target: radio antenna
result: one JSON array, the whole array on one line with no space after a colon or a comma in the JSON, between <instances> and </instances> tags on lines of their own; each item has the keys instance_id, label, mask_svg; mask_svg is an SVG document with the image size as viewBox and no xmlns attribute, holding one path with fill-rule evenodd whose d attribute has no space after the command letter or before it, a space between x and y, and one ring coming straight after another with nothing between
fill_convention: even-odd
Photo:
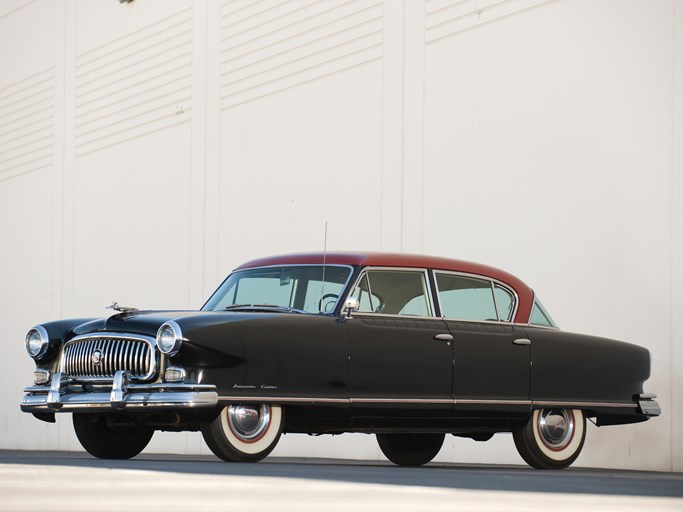
<instances>
[{"instance_id":1,"label":"radio antenna","mask_svg":"<svg viewBox=\"0 0 683 512\"><path fill-rule=\"evenodd\" d=\"M323 307L322 302L324 295L325 280L326 260L327 243L328 227L328 223L329 222L325 221L324 228L324 236L323 259L322 273L321 296L321 308Z\"/></svg>"}]
</instances>

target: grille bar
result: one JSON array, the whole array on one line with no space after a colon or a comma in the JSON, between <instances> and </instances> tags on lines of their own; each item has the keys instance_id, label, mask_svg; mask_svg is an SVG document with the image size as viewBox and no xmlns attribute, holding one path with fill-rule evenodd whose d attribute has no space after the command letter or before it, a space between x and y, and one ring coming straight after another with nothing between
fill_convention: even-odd
<instances>
[{"instance_id":1,"label":"grille bar","mask_svg":"<svg viewBox=\"0 0 683 512\"><path fill-rule=\"evenodd\" d=\"M89 380L113 379L115 372L121 370L127 371L133 380L148 380L156 373L156 360L155 345L152 338L142 338L124 337L114 334L105 334L95 336L81 336L73 339L64 346L61 362L61 370L66 376Z\"/></svg>"}]
</instances>

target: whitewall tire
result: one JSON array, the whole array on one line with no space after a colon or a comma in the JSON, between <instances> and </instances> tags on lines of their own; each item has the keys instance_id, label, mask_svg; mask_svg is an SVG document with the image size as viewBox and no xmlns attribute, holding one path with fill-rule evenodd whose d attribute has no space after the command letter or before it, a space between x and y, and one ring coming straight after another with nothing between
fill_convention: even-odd
<instances>
[{"instance_id":1,"label":"whitewall tire","mask_svg":"<svg viewBox=\"0 0 683 512\"><path fill-rule=\"evenodd\" d=\"M284 423L284 412L280 406L265 404L232 404L223 408L217 418L210 422L203 423L201 429L205 442L214 454L225 461L234 462L256 462L262 460L270 454L277 444L281 435Z\"/></svg>"},{"instance_id":2,"label":"whitewall tire","mask_svg":"<svg viewBox=\"0 0 683 512\"><path fill-rule=\"evenodd\" d=\"M531 466L538 469L563 469L572 464L578 457L584 444L586 431L586 420L582 410L575 409L536 409L525 426L513 432L514 442L519 453L525 461Z\"/></svg>"}]
</instances>

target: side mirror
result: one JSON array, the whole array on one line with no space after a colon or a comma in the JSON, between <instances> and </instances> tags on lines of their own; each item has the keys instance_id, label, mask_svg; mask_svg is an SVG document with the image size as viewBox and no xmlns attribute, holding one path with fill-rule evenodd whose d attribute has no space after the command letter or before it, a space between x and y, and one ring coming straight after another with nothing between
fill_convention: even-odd
<instances>
[{"instance_id":1,"label":"side mirror","mask_svg":"<svg viewBox=\"0 0 683 512\"><path fill-rule=\"evenodd\" d=\"M346 318L352 318L351 314L359 309L359 300L354 297L348 297L345 302L344 306Z\"/></svg>"}]
</instances>

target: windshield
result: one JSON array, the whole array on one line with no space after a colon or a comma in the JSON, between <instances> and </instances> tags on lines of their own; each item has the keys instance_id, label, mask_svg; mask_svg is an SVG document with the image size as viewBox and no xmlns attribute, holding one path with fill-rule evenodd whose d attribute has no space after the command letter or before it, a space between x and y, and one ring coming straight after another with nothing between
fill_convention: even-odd
<instances>
[{"instance_id":1,"label":"windshield","mask_svg":"<svg viewBox=\"0 0 683 512\"><path fill-rule=\"evenodd\" d=\"M207 310L224 310L259 307L274 307L311 313L328 313L332 312L352 271L351 267L312 265L284 266L241 270L230 275L213 295L202 309Z\"/></svg>"}]
</instances>

